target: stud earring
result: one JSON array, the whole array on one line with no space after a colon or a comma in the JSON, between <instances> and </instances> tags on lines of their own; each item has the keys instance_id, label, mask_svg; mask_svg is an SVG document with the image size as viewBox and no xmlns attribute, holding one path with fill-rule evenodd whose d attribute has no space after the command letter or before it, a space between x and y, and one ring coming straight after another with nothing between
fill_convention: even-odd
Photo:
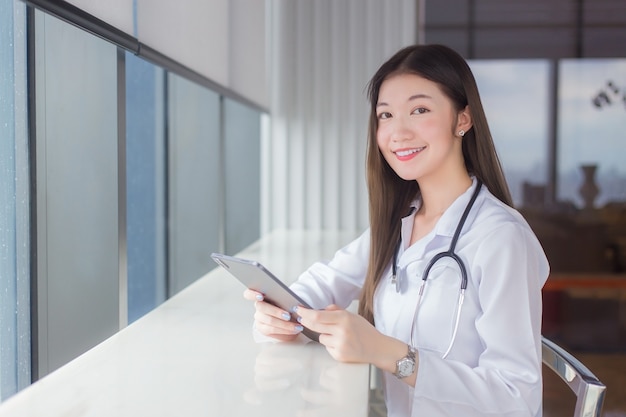
<instances>
[{"instance_id":1,"label":"stud earring","mask_svg":"<svg viewBox=\"0 0 626 417\"><path fill-rule=\"evenodd\" d=\"M465 135L465 131L464 130L460 130L458 133L460 137L463 137Z\"/></svg>"}]
</instances>

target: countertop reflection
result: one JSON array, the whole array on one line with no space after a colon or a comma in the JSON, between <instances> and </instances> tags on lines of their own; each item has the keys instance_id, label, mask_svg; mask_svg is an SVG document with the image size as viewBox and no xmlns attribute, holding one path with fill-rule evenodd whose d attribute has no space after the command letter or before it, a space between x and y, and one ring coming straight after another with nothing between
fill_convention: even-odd
<instances>
[{"instance_id":1,"label":"countertop reflection","mask_svg":"<svg viewBox=\"0 0 626 417\"><path fill-rule=\"evenodd\" d=\"M255 407L265 407L275 410L281 410L281 414L306 417L319 417L355 415L367 415L367 398L363 401L362 385L364 374L362 365L358 365L339 363L330 357L322 346L314 342L305 344L289 343L264 343L257 356L254 367L254 382L244 394L245 402Z\"/></svg>"},{"instance_id":2,"label":"countertop reflection","mask_svg":"<svg viewBox=\"0 0 626 417\"><path fill-rule=\"evenodd\" d=\"M216 268L151 312L87 352L0 404L0 417L67 417L206 416L273 416L343 416L366 417L368 412L369 366L362 364L344 364L336 362L319 343L310 342L303 336L293 343L256 343L252 334L253 305L242 298L243 286L222 268ZM238 255L261 261L276 274L288 282L315 260L326 257L354 234L333 232L274 232Z\"/></svg>"}]
</instances>

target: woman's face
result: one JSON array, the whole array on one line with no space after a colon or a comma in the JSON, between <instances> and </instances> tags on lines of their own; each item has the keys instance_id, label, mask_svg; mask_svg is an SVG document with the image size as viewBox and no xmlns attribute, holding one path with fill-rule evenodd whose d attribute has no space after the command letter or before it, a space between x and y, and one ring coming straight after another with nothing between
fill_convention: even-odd
<instances>
[{"instance_id":1,"label":"woman's face","mask_svg":"<svg viewBox=\"0 0 626 417\"><path fill-rule=\"evenodd\" d=\"M377 135L377 144L383 156L398 176L406 180L424 180L428 178L445 179L446 173L457 171L463 164L461 144L460 138L455 136L463 123L461 113L454 108L451 101L440 89L436 83L414 74L399 74L386 79L381 86L376 107L376 113L378 121Z\"/></svg>"}]
</instances>

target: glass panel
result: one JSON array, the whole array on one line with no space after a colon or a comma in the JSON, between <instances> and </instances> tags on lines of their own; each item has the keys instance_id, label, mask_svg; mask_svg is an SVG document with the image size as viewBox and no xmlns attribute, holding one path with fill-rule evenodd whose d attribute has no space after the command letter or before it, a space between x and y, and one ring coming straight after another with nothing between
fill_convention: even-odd
<instances>
[{"instance_id":1,"label":"glass panel","mask_svg":"<svg viewBox=\"0 0 626 417\"><path fill-rule=\"evenodd\" d=\"M476 79L492 134L515 205L519 206L523 204L524 183L539 184L545 185L547 180L548 153L548 118L550 113L548 101L550 64L546 61L534 60L514 60L474 61L469 62Z\"/></svg>"},{"instance_id":2,"label":"glass panel","mask_svg":"<svg viewBox=\"0 0 626 417\"><path fill-rule=\"evenodd\" d=\"M550 255L551 278L544 288L544 334L575 350L611 352L624 352L626 342L624 277L626 270L626 154L626 58L612 59L584 59L560 61L558 69L559 83L558 103L557 194L558 205L553 216L544 216L549 222L544 229L542 244Z\"/></svg>"},{"instance_id":3,"label":"glass panel","mask_svg":"<svg viewBox=\"0 0 626 417\"><path fill-rule=\"evenodd\" d=\"M260 190L261 186L260 169L261 151L260 147L261 133L261 113L230 99L225 99L224 106L225 156L224 160L225 170L225 253L234 254L242 250L260 237L260 209L261 201Z\"/></svg>"},{"instance_id":4,"label":"glass panel","mask_svg":"<svg viewBox=\"0 0 626 417\"><path fill-rule=\"evenodd\" d=\"M133 322L165 300L165 159L164 122L164 71L130 53L126 53L126 118L127 208L128 293L128 322Z\"/></svg>"},{"instance_id":5,"label":"glass panel","mask_svg":"<svg viewBox=\"0 0 626 417\"><path fill-rule=\"evenodd\" d=\"M0 0L0 271L0 402L30 383L30 329L29 214L29 186L26 118L26 58L25 35L25 7L22 3L11 0Z\"/></svg>"},{"instance_id":6,"label":"glass panel","mask_svg":"<svg viewBox=\"0 0 626 417\"><path fill-rule=\"evenodd\" d=\"M559 123L558 198L563 201L571 202L578 208L599 208L607 204L626 201L626 139L626 59L589 59L587 60L565 60L560 63Z\"/></svg>"},{"instance_id":7,"label":"glass panel","mask_svg":"<svg viewBox=\"0 0 626 417\"><path fill-rule=\"evenodd\" d=\"M119 301L118 159L117 74L117 47L48 15L36 12L36 56L37 192L37 207L38 365L38 378L59 367L118 331L120 322Z\"/></svg>"},{"instance_id":8,"label":"glass panel","mask_svg":"<svg viewBox=\"0 0 626 417\"><path fill-rule=\"evenodd\" d=\"M222 196L220 129L220 99L218 94L173 74L168 74L168 127L168 162L169 256L169 295L175 294L213 268L214 264L209 255L221 249L223 203Z\"/></svg>"}]
</instances>

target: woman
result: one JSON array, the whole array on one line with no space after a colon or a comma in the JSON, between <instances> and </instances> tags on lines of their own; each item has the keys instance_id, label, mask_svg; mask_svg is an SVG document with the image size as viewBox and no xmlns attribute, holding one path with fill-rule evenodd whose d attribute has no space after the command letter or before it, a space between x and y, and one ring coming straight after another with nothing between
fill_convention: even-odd
<instances>
[{"instance_id":1,"label":"woman","mask_svg":"<svg viewBox=\"0 0 626 417\"><path fill-rule=\"evenodd\" d=\"M540 244L522 216L513 209L509 192L498 160L473 75L462 57L442 45L419 45L402 49L379 68L368 86L371 105L367 162L370 229L337 253L330 262L313 264L291 288L313 307L321 310L296 309L302 325L320 333L320 341L338 361L371 363L384 371L385 393L389 416L421 415L426 416L541 416L541 290L550 269ZM243 296L256 302L255 326L260 333L282 340L294 339L303 327L288 321L289 313L262 301L263 295L247 290ZM343 310L358 297L359 316ZM443 256L428 266L432 259L449 250L455 254ZM460 268L466 268L466 283L461 290L464 274Z\"/></svg>"}]
</instances>

